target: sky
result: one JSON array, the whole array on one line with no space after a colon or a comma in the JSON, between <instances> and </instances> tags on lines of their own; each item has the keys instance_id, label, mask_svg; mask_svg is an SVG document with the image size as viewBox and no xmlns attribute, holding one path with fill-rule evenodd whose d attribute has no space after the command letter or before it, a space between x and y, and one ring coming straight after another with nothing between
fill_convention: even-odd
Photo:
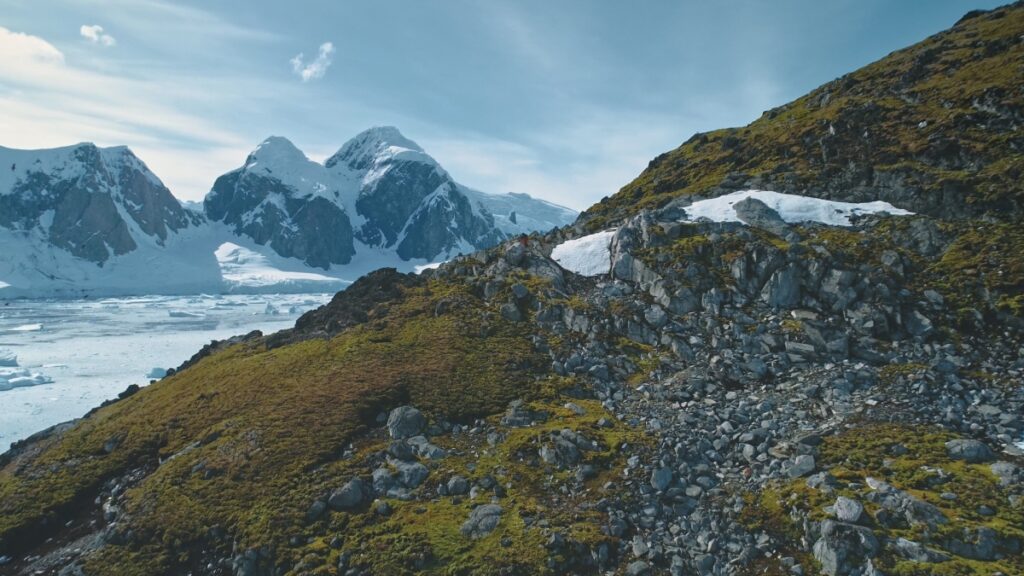
<instances>
[{"instance_id":1,"label":"sky","mask_svg":"<svg viewBox=\"0 0 1024 576\"><path fill-rule=\"evenodd\" d=\"M183 200L201 200L218 176L242 165L248 153L268 135L286 136L314 160L322 161L358 132L376 125L394 125L437 159L458 182L487 192L524 192L581 210L626 185L655 156L679 145L696 132L744 124L824 83L948 27L969 10L1004 4L985 0L634 0L510 0L499 2L471 0L171 1L161 0L0 0L0 146L43 149L90 140L102 146L127 145Z\"/></svg>"}]
</instances>

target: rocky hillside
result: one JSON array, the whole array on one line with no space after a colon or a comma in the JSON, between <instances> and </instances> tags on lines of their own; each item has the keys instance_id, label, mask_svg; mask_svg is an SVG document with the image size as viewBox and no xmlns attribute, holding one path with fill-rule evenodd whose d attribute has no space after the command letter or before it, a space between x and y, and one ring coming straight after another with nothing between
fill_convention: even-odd
<instances>
[{"instance_id":1,"label":"rocky hillside","mask_svg":"<svg viewBox=\"0 0 1024 576\"><path fill-rule=\"evenodd\" d=\"M432 261L490 246L514 234L549 229L571 223L576 215L573 211L523 195L490 195L458 185L441 166L420 147L392 127L377 127L364 131L350 140L322 164L311 161L288 140L277 136L265 140L247 159L243 167L219 177L203 205L210 220L227 223L235 233L269 246L281 256L301 259L311 266L323 268L348 264L358 252L390 251L402 260L422 259Z\"/></svg>"},{"instance_id":2,"label":"rocky hillside","mask_svg":"<svg viewBox=\"0 0 1024 576\"><path fill-rule=\"evenodd\" d=\"M1020 134L1024 116L1024 84L1022 80L1024 9L1018 2L1001 10L969 12L954 27L826 84L797 100L769 111L750 125L695 135L678 148L655 158L638 178L587 211L584 218L595 231L645 208L657 208L679 198L714 196L740 189L762 189L857 201L878 199L939 218L988 213L997 217L1018 217L1024 210L1024 137Z\"/></svg>"},{"instance_id":3,"label":"rocky hillside","mask_svg":"<svg viewBox=\"0 0 1024 576\"><path fill-rule=\"evenodd\" d=\"M416 276L385 269L366 276L281 334L254 333L212 344L168 377L16 445L0 458L0 574L200 574L246 576L343 574L595 574L906 576L939 574L973 576L1024 573L1024 288L1024 242L1017 213L972 220L970 210L923 213L917 204L839 204L804 195L759 194L607 212L617 225L588 234L609 202L579 225L478 251ZM1020 6L966 19L983 43L1003 33L979 23L1019 22ZM1011 171L1017 155L1007 147L983 150L987 158ZM835 201L876 200L857 188L845 196L835 189Z\"/></svg>"}]
</instances>

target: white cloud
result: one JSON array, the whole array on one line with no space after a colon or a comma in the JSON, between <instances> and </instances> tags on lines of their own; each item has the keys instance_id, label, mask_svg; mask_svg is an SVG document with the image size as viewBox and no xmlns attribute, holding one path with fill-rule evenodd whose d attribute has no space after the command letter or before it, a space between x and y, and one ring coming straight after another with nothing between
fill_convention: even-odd
<instances>
[{"instance_id":1,"label":"white cloud","mask_svg":"<svg viewBox=\"0 0 1024 576\"><path fill-rule=\"evenodd\" d=\"M125 78L106 71L93 70L73 61L67 61L61 51L42 38L12 31L0 26L0 53L10 57L0 58L0 133L5 138L1 145L22 148L48 148L91 140L101 146L127 144L158 174L177 196L197 200L209 190L214 178L241 163L253 143L226 128L214 119L192 112L199 104L210 104L212 94L225 93L226 85L237 85L238 78L195 78L170 76L156 82L143 78ZM267 90L265 86L251 86L254 93Z\"/></svg>"},{"instance_id":2,"label":"white cloud","mask_svg":"<svg viewBox=\"0 0 1024 576\"><path fill-rule=\"evenodd\" d=\"M0 26L0 52L5 55L0 61L0 67L5 62L9 65L17 64L26 68L35 68L39 66L46 66L64 63L64 54L51 44L38 37L22 33L14 32Z\"/></svg>"},{"instance_id":3,"label":"white cloud","mask_svg":"<svg viewBox=\"0 0 1024 576\"><path fill-rule=\"evenodd\" d=\"M99 25L82 25L80 28L80 35L91 43L98 44L109 47L116 45L116 39L111 35L104 33L104 28Z\"/></svg>"},{"instance_id":4,"label":"white cloud","mask_svg":"<svg viewBox=\"0 0 1024 576\"><path fill-rule=\"evenodd\" d=\"M319 48L317 57L309 62L305 64L303 52L297 55L290 60L293 72L301 78L303 82L307 82L313 79L319 79L323 77L331 64L335 49L333 43L329 42L324 42Z\"/></svg>"},{"instance_id":5,"label":"white cloud","mask_svg":"<svg viewBox=\"0 0 1024 576\"><path fill-rule=\"evenodd\" d=\"M653 157L678 145L683 139L680 118L617 109L585 108L565 115L561 122L533 131L514 141L494 138L479 134L453 134L448 130L432 126L423 130L436 137L414 138L451 173L455 181L491 193L524 192L579 210L585 209L605 196L612 195L638 175Z\"/></svg>"}]
</instances>

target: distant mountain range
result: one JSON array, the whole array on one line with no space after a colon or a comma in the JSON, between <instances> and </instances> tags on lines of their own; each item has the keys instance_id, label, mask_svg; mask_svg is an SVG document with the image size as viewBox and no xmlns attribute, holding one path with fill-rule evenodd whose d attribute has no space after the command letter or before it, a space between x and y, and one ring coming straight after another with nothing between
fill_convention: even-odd
<instances>
[{"instance_id":1,"label":"distant mountain range","mask_svg":"<svg viewBox=\"0 0 1024 576\"><path fill-rule=\"evenodd\" d=\"M334 289L377 267L392 266L405 270L491 246L512 235L547 230L574 222L576 211L522 194L487 194L458 184L431 156L393 127L376 127L352 138L323 164L312 161L286 138L269 137L256 148L239 168L217 178L202 205L179 203L154 173L126 147L100 148L90 143L47 150L0 149L0 247L0 296L60 295Z\"/></svg>"}]
</instances>

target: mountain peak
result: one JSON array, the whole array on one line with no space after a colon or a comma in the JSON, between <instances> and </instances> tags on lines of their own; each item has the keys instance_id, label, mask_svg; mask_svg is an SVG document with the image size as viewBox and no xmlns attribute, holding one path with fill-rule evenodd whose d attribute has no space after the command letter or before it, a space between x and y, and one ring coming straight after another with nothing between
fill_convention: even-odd
<instances>
[{"instance_id":1,"label":"mountain peak","mask_svg":"<svg viewBox=\"0 0 1024 576\"><path fill-rule=\"evenodd\" d=\"M395 126L374 126L358 134L349 141L349 143L360 143L364 145L377 146L392 146L420 152L424 150L413 141L407 138Z\"/></svg>"},{"instance_id":2,"label":"mountain peak","mask_svg":"<svg viewBox=\"0 0 1024 576\"><path fill-rule=\"evenodd\" d=\"M250 154L246 162L246 167L250 167L256 164L276 165L281 163L304 162L309 161L305 154L300 150L287 138L279 136L270 136L261 142Z\"/></svg>"},{"instance_id":3,"label":"mountain peak","mask_svg":"<svg viewBox=\"0 0 1024 576\"><path fill-rule=\"evenodd\" d=\"M378 126L367 129L358 134L343 145L338 152L328 159L325 164L329 169L341 163L355 170L361 170L369 168L380 159L402 157L403 159L414 160L436 164L432 158L415 142L407 138L396 128L392 126Z\"/></svg>"}]
</instances>

